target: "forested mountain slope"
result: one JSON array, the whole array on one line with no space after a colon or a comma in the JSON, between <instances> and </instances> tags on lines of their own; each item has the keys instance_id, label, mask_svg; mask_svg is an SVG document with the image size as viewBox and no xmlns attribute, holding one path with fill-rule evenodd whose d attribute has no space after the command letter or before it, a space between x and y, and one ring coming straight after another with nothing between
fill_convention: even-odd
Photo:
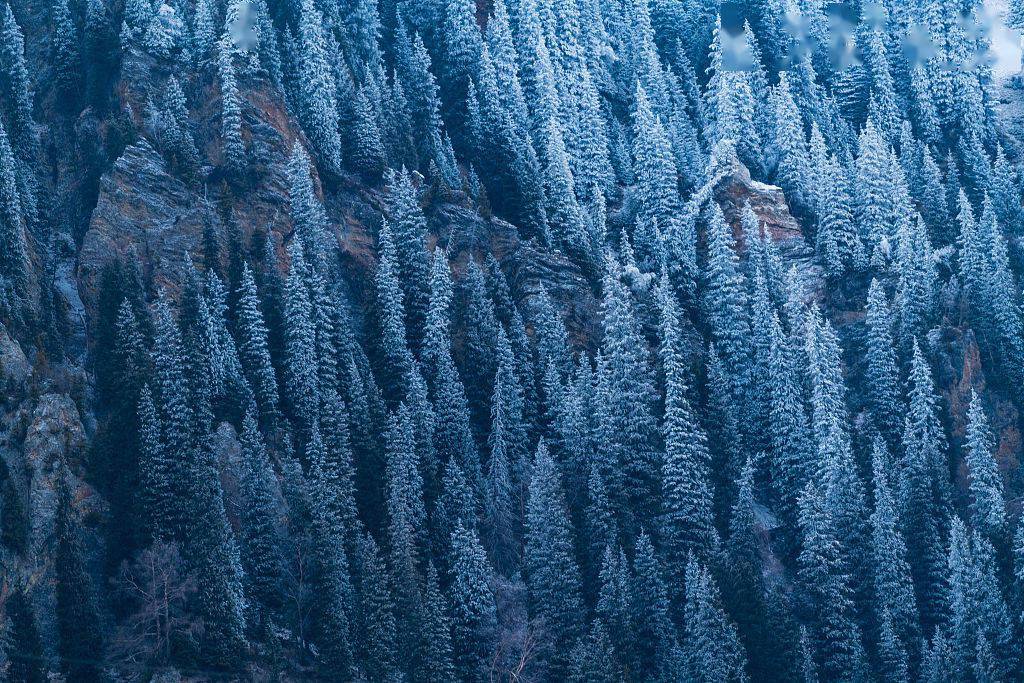
<instances>
[{"instance_id":1,"label":"forested mountain slope","mask_svg":"<svg viewBox=\"0 0 1024 683\"><path fill-rule=\"evenodd\" d=\"M973 0L895 0L825 4L818 0L163 0L0 0L0 674L12 681L330 680L335 681L1005 681L1024 678L1024 546L1021 415L1024 397L1019 91L992 75L985 8ZM998 31L1024 22L1024 7L1010 1Z\"/></svg>"}]
</instances>

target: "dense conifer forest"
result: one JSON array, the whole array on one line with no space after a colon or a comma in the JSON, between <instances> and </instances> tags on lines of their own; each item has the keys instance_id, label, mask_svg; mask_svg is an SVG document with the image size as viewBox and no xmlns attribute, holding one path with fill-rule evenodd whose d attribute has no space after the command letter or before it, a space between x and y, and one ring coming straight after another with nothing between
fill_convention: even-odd
<instances>
[{"instance_id":1,"label":"dense conifer forest","mask_svg":"<svg viewBox=\"0 0 1024 683\"><path fill-rule=\"evenodd\" d=\"M1009 71L993 36L1024 25L1024 2L962 0L203 0L0 0L0 679L14 682L345 681L424 683L846 681L1011 681L1024 679L1024 299L1024 93L1018 46Z\"/></svg>"}]
</instances>

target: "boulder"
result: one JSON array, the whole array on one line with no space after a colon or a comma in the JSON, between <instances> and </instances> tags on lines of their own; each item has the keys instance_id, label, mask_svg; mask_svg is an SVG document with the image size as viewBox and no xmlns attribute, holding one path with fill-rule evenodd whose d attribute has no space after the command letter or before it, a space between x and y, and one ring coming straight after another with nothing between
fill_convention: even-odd
<instances>
[{"instance_id":1,"label":"boulder","mask_svg":"<svg viewBox=\"0 0 1024 683\"><path fill-rule=\"evenodd\" d=\"M8 386L23 386L32 373L32 367L18 342L10 337L4 325L0 322L0 388Z\"/></svg>"}]
</instances>

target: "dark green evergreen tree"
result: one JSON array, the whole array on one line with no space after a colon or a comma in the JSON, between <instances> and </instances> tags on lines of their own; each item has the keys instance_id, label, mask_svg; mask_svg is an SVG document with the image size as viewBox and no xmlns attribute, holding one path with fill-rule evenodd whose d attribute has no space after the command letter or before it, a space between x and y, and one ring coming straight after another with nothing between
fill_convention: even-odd
<instances>
[{"instance_id":1,"label":"dark green evergreen tree","mask_svg":"<svg viewBox=\"0 0 1024 683\"><path fill-rule=\"evenodd\" d=\"M53 4L51 18L53 29L51 40L51 56L53 61L55 84L63 106L71 111L80 100L83 80L83 66L81 56L81 38L79 30L73 19L67 0L58 0Z\"/></svg>"},{"instance_id":2,"label":"dark green evergreen tree","mask_svg":"<svg viewBox=\"0 0 1024 683\"><path fill-rule=\"evenodd\" d=\"M23 681L27 683L42 683L46 680L44 651L31 601L22 588L11 591L5 601L5 613L10 625L6 635L3 650L7 663L6 675L12 680Z\"/></svg>"},{"instance_id":3,"label":"dark green evergreen tree","mask_svg":"<svg viewBox=\"0 0 1024 683\"><path fill-rule=\"evenodd\" d=\"M713 492L710 469L711 458L705 433L690 402L692 394L686 380L680 324L680 311L673 294L663 282L661 309L661 343L660 352L666 387L664 426L665 457L662 466L662 519L659 528L659 538L665 549L668 569L676 580L682 578L688 558L692 554L708 560L717 541L714 525Z\"/></svg>"},{"instance_id":4,"label":"dark green evergreen tree","mask_svg":"<svg viewBox=\"0 0 1024 683\"><path fill-rule=\"evenodd\" d=\"M242 490L244 498L243 523L240 544L246 583L251 596L261 607L272 609L279 606L280 600L284 567L281 532L282 527L278 483L251 411L245 416L240 437L243 455Z\"/></svg>"},{"instance_id":5,"label":"dark green evergreen tree","mask_svg":"<svg viewBox=\"0 0 1024 683\"><path fill-rule=\"evenodd\" d=\"M452 535L450 591L452 602L452 621L455 671L459 680L474 681L485 681L496 642L498 627L495 598L489 584L489 578L492 571L475 531L465 528L460 521Z\"/></svg>"},{"instance_id":6,"label":"dark green evergreen tree","mask_svg":"<svg viewBox=\"0 0 1024 683\"><path fill-rule=\"evenodd\" d=\"M57 474L57 507L55 531L57 541L54 570L56 589L56 617L62 669L70 679L85 681L102 681L104 643L99 609L92 578L88 570L82 536L82 527L78 511L74 505L71 476L65 464L59 462Z\"/></svg>"},{"instance_id":7,"label":"dark green evergreen tree","mask_svg":"<svg viewBox=\"0 0 1024 683\"><path fill-rule=\"evenodd\" d=\"M546 657L548 675L558 679L565 675L569 653L583 633L581 618L583 611L579 569L574 556L572 527L569 521L558 469L542 440L535 455L527 502L525 548L525 570L530 598L531 612L542 621L545 632L549 635L553 649Z\"/></svg>"}]
</instances>

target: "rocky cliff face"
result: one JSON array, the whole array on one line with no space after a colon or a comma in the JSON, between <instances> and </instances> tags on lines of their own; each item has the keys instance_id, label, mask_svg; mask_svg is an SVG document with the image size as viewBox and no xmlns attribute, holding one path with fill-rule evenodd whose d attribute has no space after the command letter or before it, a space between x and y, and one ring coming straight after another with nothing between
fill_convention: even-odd
<instances>
[{"instance_id":1,"label":"rocky cliff face","mask_svg":"<svg viewBox=\"0 0 1024 683\"><path fill-rule=\"evenodd\" d=\"M77 273L81 290L90 306L94 305L98 281L104 265L115 257L136 262L143 268L143 273L158 289L175 288L183 279L187 257L198 250L205 227L218 221L215 207L201 197L194 194L184 183L167 172L163 157L143 138L128 147L102 179L97 204L79 254Z\"/></svg>"},{"instance_id":2,"label":"rocky cliff face","mask_svg":"<svg viewBox=\"0 0 1024 683\"><path fill-rule=\"evenodd\" d=\"M292 229L287 201L286 162L294 141L301 133L274 87L260 79L242 83L244 129L253 159L252 170L244 182L229 189L208 167L202 185L190 184L175 176L154 146L144 136L127 146L100 180L95 207L78 253L76 273L81 296L88 311L95 305L98 280L105 264L116 257L135 261L152 287L174 293L182 281L188 258L201 265L203 232L211 228L223 234L222 218L227 207L247 240L256 229L267 229L279 247L290 241ZM515 227L501 219L481 216L466 199L432 192L426 209L434 241L445 245L458 273L469 254L493 253L501 264L520 303L526 305L543 287L567 308L569 325L580 340L594 338L598 306L582 273L567 257L544 252L521 240ZM329 227L340 247L342 269L357 302L367 306L373 299L373 274L376 268L375 237L385 206L381 188L365 185L355 176L332 179L332 186L321 197L328 211ZM123 113L142 130L144 104L165 77L154 58L134 53L125 60L119 96ZM213 163L220 159L219 127L220 93L215 83L196 85L199 148ZM287 258L282 247L278 256Z\"/></svg>"},{"instance_id":3,"label":"rocky cliff face","mask_svg":"<svg viewBox=\"0 0 1024 683\"><path fill-rule=\"evenodd\" d=\"M814 251L808 238L790 211L789 205L781 188L763 183L752 179L748 169L736 161L712 179L710 189L714 199L720 206L726 219L732 227L740 250L745 250L745 238L741 224L741 218L744 208L749 206L757 217L762 233L774 241L785 268L790 269L795 268L804 282L806 291L819 300L823 297L825 285L823 269L814 260Z\"/></svg>"}]
</instances>

